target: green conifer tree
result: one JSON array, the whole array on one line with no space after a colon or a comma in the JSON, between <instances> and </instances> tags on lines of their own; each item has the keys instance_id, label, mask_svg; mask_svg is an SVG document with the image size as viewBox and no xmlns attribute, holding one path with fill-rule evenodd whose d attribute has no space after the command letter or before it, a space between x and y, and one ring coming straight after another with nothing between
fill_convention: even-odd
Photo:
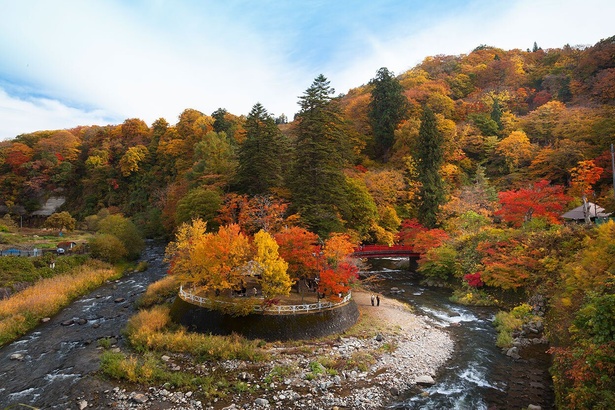
<instances>
[{"instance_id":1,"label":"green conifer tree","mask_svg":"<svg viewBox=\"0 0 615 410\"><path fill-rule=\"evenodd\" d=\"M437 127L435 114L429 107L425 106L421 120L418 139L418 149L416 154L418 175L421 186L419 193L420 200L418 220L425 226L432 228L436 226L439 207L444 201L444 190L443 181L440 175L439 171L443 161L443 151L442 147L444 140L443 135Z\"/></svg>"},{"instance_id":2,"label":"green conifer tree","mask_svg":"<svg viewBox=\"0 0 615 410\"><path fill-rule=\"evenodd\" d=\"M251 195L266 194L273 188L282 186L283 181L282 174L282 159L284 155L282 148L282 135L273 118L261 104L256 103L247 117L245 125L246 139L238 150L239 166L237 176L237 187L240 191Z\"/></svg>"},{"instance_id":3,"label":"green conifer tree","mask_svg":"<svg viewBox=\"0 0 615 410\"><path fill-rule=\"evenodd\" d=\"M310 229L321 235L326 235L331 232L341 230L343 226L340 208L347 208L340 205L340 201L346 201L345 188L346 182L342 170L348 159L349 150L346 136L342 131L342 122L331 96L335 92L324 75L319 75L300 98L301 111L297 114L296 139L296 155L291 186L294 210L299 213Z\"/></svg>"},{"instance_id":4,"label":"green conifer tree","mask_svg":"<svg viewBox=\"0 0 615 410\"><path fill-rule=\"evenodd\" d=\"M375 77L370 82L372 88L368 114L372 128L374 137L374 157L385 161L388 160L390 150L394 142L394 132L400 122L405 118L408 107L408 103L406 98L403 93L403 88L392 72L383 67L379 69Z\"/></svg>"}]
</instances>

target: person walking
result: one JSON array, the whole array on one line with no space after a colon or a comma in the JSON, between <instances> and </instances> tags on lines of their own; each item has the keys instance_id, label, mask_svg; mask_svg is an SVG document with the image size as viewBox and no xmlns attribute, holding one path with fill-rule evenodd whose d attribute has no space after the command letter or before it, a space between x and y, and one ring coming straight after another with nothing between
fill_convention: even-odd
<instances>
[{"instance_id":1,"label":"person walking","mask_svg":"<svg viewBox=\"0 0 615 410\"><path fill-rule=\"evenodd\" d=\"M376 295L377 306L381 305L380 304L380 299L379 295Z\"/></svg>"},{"instance_id":2,"label":"person walking","mask_svg":"<svg viewBox=\"0 0 615 410\"><path fill-rule=\"evenodd\" d=\"M374 304L375 298L373 294L371 296L371 305L374 306Z\"/></svg>"}]
</instances>

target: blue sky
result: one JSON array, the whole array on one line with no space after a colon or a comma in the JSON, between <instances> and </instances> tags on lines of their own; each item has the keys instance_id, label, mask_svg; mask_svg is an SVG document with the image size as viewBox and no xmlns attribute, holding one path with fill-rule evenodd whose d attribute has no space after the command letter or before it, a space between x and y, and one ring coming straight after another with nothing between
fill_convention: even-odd
<instances>
[{"instance_id":1,"label":"blue sky","mask_svg":"<svg viewBox=\"0 0 615 410\"><path fill-rule=\"evenodd\" d=\"M193 108L208 114L221 107L237 115L247 114L256 102L261 102L270 113L291 117L298 109L298 98L318 74L324 74L339 94L368 82L380 67L386 67L398 74L418 64L427 56L441 54L466 54L481 43L507 49L530 49L535 41L543 48L593 44L614 34L615 1L609 0L442 0L320 0L306 1L292 0L0 0L0 140L37 130L70 128L79 125L119 124L128 118L141 118L149 124L161 116L174 125L183 109Z\"/></svg>"}]
</instances>

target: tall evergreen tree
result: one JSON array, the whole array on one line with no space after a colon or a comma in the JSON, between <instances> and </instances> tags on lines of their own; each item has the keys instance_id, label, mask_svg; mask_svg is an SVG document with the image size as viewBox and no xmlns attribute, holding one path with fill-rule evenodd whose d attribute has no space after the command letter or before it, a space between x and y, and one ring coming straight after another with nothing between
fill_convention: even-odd
<instances>
[{"instance_id":1,"label":"tall evergreen tree","mask_svg":"<svg viewBox=\"0 0 615 410\"><path fill-rule=\"evenodd\" d=\"M321 235L326 235L331 232L341 230L343 226L340 208L347 208L339 203L346 200L345 189L345 178L342 170L347 160L348 146L345 135L342 131L342 122L331 96L335 91L323 75L319 75L300 98L299 104L301 108L297 115L296 138L296 155L291 186L294 210L299 212L302 218L313 231Z\"/></svg>"},{"instance_id":2,"label":"tall evergreen tree","mask_svg":"<svg viewBox=\"0 0 615 410\"><path fill-rule=\"evenodd\" d=\"M502 119L503 111L498 98L494 98L492 108L492 110L490 114L490 118L497 124L498 130L502 131L503 127Z\"/></svg>"},{"instance_id":3,"label":"tall evergreen tree","mask_svg":"<svg viewBox=\"0 0 615 410\"><path fill-rule=\"evenodd\" d=\"M245 127L246 137L238 152L239 160L239 166L237 176L237 187L239 191L252 195L268 193L271 189L282 185L282 135L272 117L261 104L257 103L253 107L246 119Z\"/></svg>"},{"instance_id":4,"label":"tall evergreen tree","mask_svg":"<svg viewBox=\"0 0 615 410\"><path fill-rule=\"evenodd\" d=\"M443 161L443 151L442 146L444 141L443 134L438 130L435 115L429 107L425 106L421 120L418 139L418 147L416 155L418 176L421 186L419 193L420 199L418 220L425 226L432 228L436 226L436 218L439 207L444 201L444 192L443 181L440 175L439 171Z\"/></svg>"},{"instance_id":5,"label":"tall evergreen tree","mask_svg":"<svg viewBox=\"0 0 615 410\"><path fill-rule=\"evenodd\" d=\"M374 156L385 161L388 160L390 150L393 145L394 139L394 132L398 124L405 118L408 108L408 103L406 98L403 93L403 88L392 72L383 67L379 69L375 77L369 82L372 87L370 104L368 113L374 136Z\"/></svg>"}]
</instances>

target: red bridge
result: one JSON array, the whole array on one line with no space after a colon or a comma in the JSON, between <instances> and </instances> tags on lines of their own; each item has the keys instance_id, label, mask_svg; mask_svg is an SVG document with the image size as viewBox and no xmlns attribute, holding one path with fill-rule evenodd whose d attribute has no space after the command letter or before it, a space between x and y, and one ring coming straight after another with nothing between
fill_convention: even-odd
<instances>
[{"instance_id":1,"label":"red bridge","mask_svg":"<svg viewBox=\"0 0 615 410\"><path fill-rule=\"evenodd\" d=\"M419 258L422 254L415 252L411 246L401 245L394 245L390 246L384 245L364 245L355 249L353 256L361 258L397 257Z\"/></svg>"}]
</instances>

